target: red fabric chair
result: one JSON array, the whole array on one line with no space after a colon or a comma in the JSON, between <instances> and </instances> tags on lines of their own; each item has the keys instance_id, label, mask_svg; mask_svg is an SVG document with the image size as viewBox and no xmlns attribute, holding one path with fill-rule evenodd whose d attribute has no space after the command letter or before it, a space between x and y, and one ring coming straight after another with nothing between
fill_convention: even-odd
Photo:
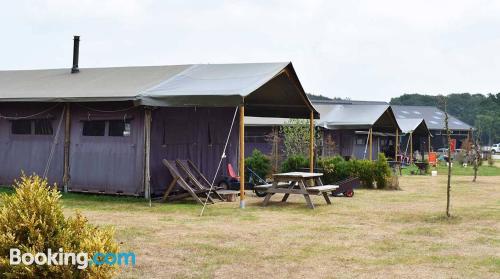
<instances>
[{"instance_id":1,"label":"red fabric chair","mask_svg":"<svg viewBox=\"0 0 500 279\"><path fill-rule=\"evenodd\" d=\"M237 175L234 169L233 168L232 164L229 163L227 166L228 174L230 178L231 176L231 178L239 180L240 177L238 176Z\"/></svg>"}]
</instances>

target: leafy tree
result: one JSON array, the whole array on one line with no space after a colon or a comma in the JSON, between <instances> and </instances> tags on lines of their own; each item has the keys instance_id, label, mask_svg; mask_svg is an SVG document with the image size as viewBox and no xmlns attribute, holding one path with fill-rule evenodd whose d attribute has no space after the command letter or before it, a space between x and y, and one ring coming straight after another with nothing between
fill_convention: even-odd
<instances>
[{"instance_id":1,"label":"leafy tree","mask_svg":"<svg viewBox=\"0 0 500 279\"><path fill-rule=\"evenodd\" d=\"M476 182L478 170L482 160L480 150L480 136L479 138L480 131L478 130L477 132L473 134L473 139L474 137L473 144L473 148L472 152L473 156L473 167L474 171L473 182Z\"/></svg>"},{"instance_id":2,"label":"leafy tree","mask_svg":"<svg viewBox=\"0 0 500 279\"><path fill-rule=\"evenodd\" d=\"M448 101L446 97L442 97L442 103L444 104L445 122L445 127L447 138L448 147L447 151L448 161L447 185L447 198L446 213L447 217L451 217L450 212L450 203L451 181L451 167L452 163L451 158L451 132L449 128L448 121L449 123L449 117L447 107L447 103Z\"/></svg>"},{"instance_id":3,"label":"leafy tree","mask_svg":"<svg viewBox=\"0 0 500 279\"><path fill-rule=\"evenodd\" d=\"M288 157L296 155L300 155L309 158L310 131L309 120L303 119L290 119L282 126L280 132L283 136L284 151L286 156ZM318 137L318 133L315 133L316 137Z\"/></svg>"},{"instance_id":4,"label":"leafy tree","mask_svg":"<svg viewBox=\"0 0 500 279\"><path fill-rule=\"evenodd\" d=\"M307 93L307 97L311 100L334 100L330 98L322 95L320 94Z\"/></svg>"}]
</instances>

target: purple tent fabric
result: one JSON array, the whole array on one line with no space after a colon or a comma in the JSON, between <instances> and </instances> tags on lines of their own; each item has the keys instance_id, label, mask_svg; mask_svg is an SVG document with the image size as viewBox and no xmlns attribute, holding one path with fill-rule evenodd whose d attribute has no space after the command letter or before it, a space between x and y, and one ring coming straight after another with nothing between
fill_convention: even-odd
<instances>
[{"instance_id":1,"label":"purple tent fabric","mask_svg":"<svg viewBox=\"0 0 500 279\"><path fill-rule=\"evenodd\" d=\"M11 130L12 121L4 118L0 118L0 184L8 185L21 175L22 170L28 175L34 173L42 175L46 166L60 119L63 106L51 103L12 103L12 104L0 103L0 114L5 117L21 117L36 114L40 112L45 112L27 119L49 119L52 124L53 130L53 135L25 135L13 134ZM61 185L62 180L63 160L63 145L64 131L60 131L58 139L58 142L55 148L48 175L49 182ZM62 129L64 129L64 120L62 124Z\"/></svg>"},{"instance_id":2,"label":"purple tent fabric","mask_svg":"<svg viewBox=\"0 0 500 279\"><path fill-rule=\"evenodd\" d=\"M79 191L102 192L112 194L140 195L143 191L144 151L144 112L142 107L134 107L132 102L108 103L95 103L71 104L71 111L72 116L71 131L70 162L70 173L71 181L70 190ZM109 136L109 121L105 136L82 136L84 122L90 120L125 121L130 122L130 136Z\"/></svg>"},{"instance_id":3,"label":"purple tent fabric","mask_svg":"<svg viewBox=\"0 0 500 279\"><path fill-rule=\"evenodd\" d=\"M229 132L235 109L236 108L159 108L153 111L152 116L151 141L151 187L153 195L162 195L172 178L162 163L162 159L173 160L177 159L190 160L197 166L210 182L213 178L223 151L224 145ZM237 114L226 152L226 157L217 175L219 178L227 173L227 164L231 163L237 170L238 150L238 116Z\"/></svg>"}]
</instances>

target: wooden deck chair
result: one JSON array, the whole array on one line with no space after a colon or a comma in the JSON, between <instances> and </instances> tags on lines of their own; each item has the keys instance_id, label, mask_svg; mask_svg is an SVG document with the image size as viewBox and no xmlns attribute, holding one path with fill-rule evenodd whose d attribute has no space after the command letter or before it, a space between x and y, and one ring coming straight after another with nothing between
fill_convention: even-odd
<instances>
[{"instance_id":1,"label":"wooden deck chair","mask_svg":"<svg viewBox=\"0 0 500 279\"><path fill-rule=\"evenodd\" d=\"M196 166L189 160L176 160L177 166L185 173L186 173L190 181L195 184L198 189L202 189L207 190L217 198L222 201L225 200L216 192L220 188L213 186L212 188L210 183Z\"/></svg>"},{"instance_id":2,"label":"wooden deck chair","mask_svg":"<svg viewBox=\"0 0 500 279\"><path fill-rule=\"evenodd\" d=\"M168 185L167 189L163 197L163 201L180 199L188 197L189 195L193 197L198 203L203 204L205 203L199 197L206 198L208 194L208 190L202 189L197 189L192 187L183 177L176 166L175 162L164 159L163 158L162 162L167 168L171 174L172 178L173 178L172 182ZM181 188L187 192L172 196L169 195L173 192L172 191L177 184ZM209 199L212 204L213 200Z\"/></svg>"}]
</instances>

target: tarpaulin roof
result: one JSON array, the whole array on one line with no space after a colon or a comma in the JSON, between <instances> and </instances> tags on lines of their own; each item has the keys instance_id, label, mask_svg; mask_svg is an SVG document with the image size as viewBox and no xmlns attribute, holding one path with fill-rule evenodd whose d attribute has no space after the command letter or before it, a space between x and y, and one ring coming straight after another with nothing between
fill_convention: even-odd
<instances>
[{"instance_id":1,"label":"tarpaulin roof","mask_svg":"<svg viewBox=\"0 0 500 279\"><path fill-rule=\"evenodd\" d=\"M395 132L395 129L399 129L398 125L391 108L388 104L343 104L319 102L313 101L314 106L321 116L316 125L329 129L366 129L373 128L385 132ZM246 117L245 124L249 126L278 126L286 124L286 119L254 117Z\"/></svg>"},{"instance_id":2,"label":"tarpaulin roof","mask_svg":"<svg viewBox=\"0 0 500 279\"><path fill-rule=\"evenodd\" d=\"M316 104L315 106L321 114L321 118L318 125L330 129L367 129L371 128L383 131L394 132L395 129L399 129L394 115L390 106L385 104Z\"/></svg>"},{"instance_id":3,"label":"tarpaulin roof","mask_svg":"<svg viewBox=\"0 0 500 279\"><path fill-rule=\"evenodd\" d=\"M400 119L397 119L398 124L401 129L403 133L412 133L420 135L424 135L426 136L430 134L424 119L420 118L412 118L404 119L398 118Z\"/></svg>"},{"instance_id":4,"label":"tarpaulin roof","mask_svg":"<svg viewBox=\"0 0 500 279\"><path fill-rule=\"evenodd\" d=\"M394 112L397 119L418 118L422 118L425 120L427 127L431 130L445 130L445 125L444 120L445 116L444 112L436 107L432 106L409 106L393 105ZM473 127L464 122L450 115L449 116L449 126L451 130L468 130Z\"/></svg>"},{"instance_id":5,"label":"tarpaulin roof","mask_svg":"<svg viewBox=\"0 0 500 279\"><path fill-rule=\"evenodd\" d=\"M207 64L104 68L81 68L79 73L71 74L69 69L0 71L0 102L79 102L102 101L120 101L131 100L140 105L181 107L190 106L216 107L235 106L245 103L246 115L300 118L309 118L310 111L314 112L315 118L319 117L308 99L290 62L278 63L216 64Z\"/></svg>"}]
</instances>

